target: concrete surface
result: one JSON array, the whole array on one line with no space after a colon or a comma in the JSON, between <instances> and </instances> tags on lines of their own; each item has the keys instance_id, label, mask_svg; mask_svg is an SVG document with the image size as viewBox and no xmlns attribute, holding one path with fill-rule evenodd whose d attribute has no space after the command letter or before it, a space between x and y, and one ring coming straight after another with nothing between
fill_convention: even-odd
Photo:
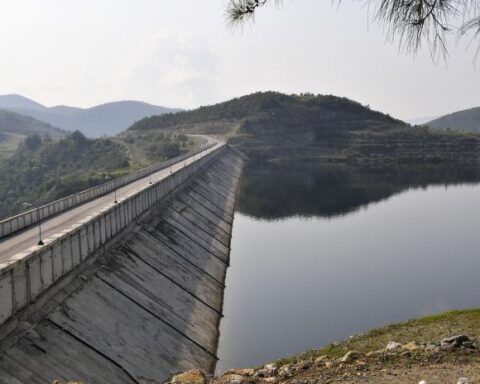
<instances>
[{"instance_id":1,"label":"concrete surface","mask_svg":"<svg viewBox=\"0 0 480 384\"><path fill-rule=\"evenodd\" d=\"M216 351L219 333L218 327L222 312L225 275L229 263L230 241L236 191L243 161L235 152L227 148L180 186L180 190L152 209L117 239L115 244L99 255L89 268L75 278L31 319L24 320L11 335L0 342L0 383L19 384L50 383L56 380L77 380L88 383L163 383L170 374L195 367L213 371L216 361ZM109 228L121 228L122 215L112 214L105 217L91 233L103 233L103 236L81 236L70 239L67 244L88 244L107 241ZM72 251L62 265L80 263L82 255ZM51 256L66 254L59 249L52 249ZM149 202L145 198L135 204L145 205ZM41 262L37 268L43 268L45 262Z\"/></svg>"}]
</instances>

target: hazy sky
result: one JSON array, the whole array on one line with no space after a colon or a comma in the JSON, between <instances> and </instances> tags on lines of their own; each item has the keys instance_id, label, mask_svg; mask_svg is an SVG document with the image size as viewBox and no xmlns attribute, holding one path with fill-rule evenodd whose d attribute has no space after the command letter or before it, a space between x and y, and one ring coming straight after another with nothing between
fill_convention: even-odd
<instances>
[{"instance_id":1,"label":"hazy sky","mask_svg":"<svg viewBox=\"0 0 480 384\"><path fill-rule=\"evenodd\" d=\"M385 37L377 26L368 23L368 11L361 0L344 0L339 8L331 6L331 0L287 0L280 10L271 8L260 11L255 23L237 32L226 24L224 0L0 0L0 93L19 93L48 105L65 104L84 107L108 101L123 99L136 99L167 106L189 108L213 103L261 90L276 90L288 93L309 92L345 96L400 118L431 116L480 105L480 72L473 66L474 49L467 50L467 42L451 46L448 68L444 63L433 64L426 50L415 57L398 53L398 45L385 42Z\"/></svg>"}]
</instances>

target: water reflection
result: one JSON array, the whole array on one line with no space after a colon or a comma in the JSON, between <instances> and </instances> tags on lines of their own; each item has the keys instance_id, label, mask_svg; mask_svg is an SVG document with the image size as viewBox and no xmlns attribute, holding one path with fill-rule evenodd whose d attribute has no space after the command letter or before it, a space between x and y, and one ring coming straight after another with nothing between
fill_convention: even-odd
<instances>
[{"instance_id":1,"label":"water reflection","mask_svg":"<svg viewBox=\"0 0 480 384\"><path fill-rule=\"evenodd\" d=\"M335 165L318 167L301 164L295 164L288 167L283 165L251 163L244 171L238 197L237 211L245 215L266 220L274 220L293 216L312 217L334 217L355 211L366 205L383 200L411 188L425 188L430 185L452 185L464 183L475 183L480 181L480 171L473 169L457 169L440 166L413 166L378 168L363 166Z\"/></svg>"},{"instance_id":2,"label":"water reflection","mask_svg":"<svg viewBox=\"0 0 480 384\"><path fill-rule=\"evenodd\" d=\"M224 309L218 355L221 359L217 367L219 371L232 367L253 366L343 338L384 324L456 308L479 307L480 240L477 233L480 223L480 186L474 182L480 180L476 171L464 170L460 172L439 168L401 168L396 170L340 167L310 168L296 166L289 169L267 166L249 166L243 176L233 229L231 263L227 276Z\"/></svg>"}]
</instances>

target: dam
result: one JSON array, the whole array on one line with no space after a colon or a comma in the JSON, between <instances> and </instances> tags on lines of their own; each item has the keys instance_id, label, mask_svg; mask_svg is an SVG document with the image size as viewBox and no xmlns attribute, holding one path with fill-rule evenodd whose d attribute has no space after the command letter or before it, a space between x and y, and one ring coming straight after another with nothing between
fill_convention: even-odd
<instances>
[{"instance_id":1,"label":"dam","mask_svg":"<svg viewBox=\"0 0 480 384\"><path fill-rule=\"evenodd\" d=\"M216 354L223 303L224 280L229 263L231 234L236 192L245 156L223 143L218 143L191 156L154 170L165 174L151 184L141 180L144 186L124 194L119 190L119 199L76 223L58 231L59 216L52 217L57 223L46 236L43 245L36 245L17 255L12 241L17 235L10 229L7 237L0 242L0 269L0 383L24 384L74 380L89 383L163 383L173 373L196 367L212 373L218 359ZM26 237L24 229L17 236ZM81 209L82 204L73 209Z\"/></svg>"}]
</instances>

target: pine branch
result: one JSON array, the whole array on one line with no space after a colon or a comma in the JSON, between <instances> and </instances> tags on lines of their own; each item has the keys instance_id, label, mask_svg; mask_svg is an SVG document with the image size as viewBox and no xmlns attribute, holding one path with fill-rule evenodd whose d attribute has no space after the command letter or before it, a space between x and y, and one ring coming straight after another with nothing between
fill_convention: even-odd
<instances>
[{"instance_id":1,"label":"pine branch","mask_svg":"<svg viewBox=\"0 0 480 384\"><path fill-rule=\"evenodd\" d=\"M389 39L399 41L400 47L406 51L415 53L426 43L433 57L440 55L447 56L446 36L453 31L457 31L460 38L468 33L473 33L473 38L480 38L480 0L362 0L369 4L369 9L373 9L374 20L385 29ZM245 21L253 18L258 9L272 3L280 4L281 0L230 0L227 9L227 17L232 24L241 24ZM461 15L465 21L460 27L452 25ZM342 0L331 0L334 2Z\"/></svg>"}]
</instances>

